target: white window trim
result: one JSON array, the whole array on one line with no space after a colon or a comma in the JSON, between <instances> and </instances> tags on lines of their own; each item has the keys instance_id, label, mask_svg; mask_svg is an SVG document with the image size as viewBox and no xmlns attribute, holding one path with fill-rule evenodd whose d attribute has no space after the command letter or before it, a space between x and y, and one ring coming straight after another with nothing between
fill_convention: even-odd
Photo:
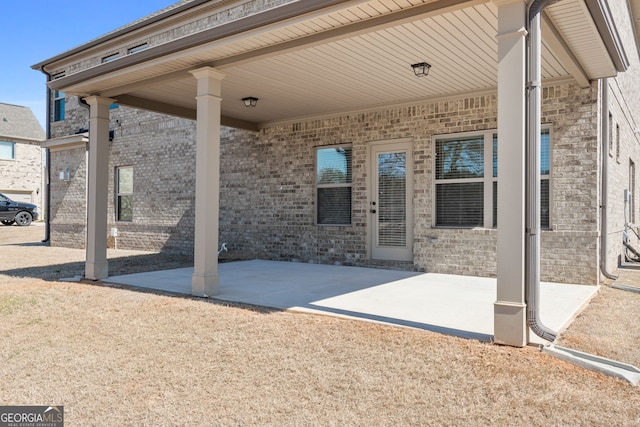
<instances>
[{"instance_id":1,"label":"white window trim","mask_svg":"<svg viewBox=\"0 0 640 427\"><path fill-rule=\"evenodd\" d=\"M631 224L635 224L635 210L636 200L635 196L636 188L636 166L635 162L631 159L629 159L629 182L628 189L630 198L629 209L629 221Z\"/></svg>"},{"instance_id":2,"label":"white window trim","mask_svg":"<svg viewBox=\"0 0 640 427\"><path fill-rule=\"evenodd\" d=\"M475 131L447 134L432 135L432 178L431 193L432 207L431 211L432 215L432 219L431 224L432 228L445 229L496 229L493 225L493 182L499 182L499 177L493 177L493 136L497 135L498 129L488 129L490 130ZM483 226L448 226L436 225L437 206L436 193L436 187L438 183L459 183L484 182L484 209ZM449 179L436 179L436 160L437 154L436 141L444 139L468 138L474 136L478 137L482 136L484 140L484 166L485 176L481 178ZM553 223L553 180L552 176L553 166L553 127L549 124L542 124L541 131L549 131L549 174L540 176L541 180L549 180L549 227L543 230L550 230L554 228Z\"/></svg>"},{"instance_id":3,"label":"white window trim","mask_svg":"<svg viewBox=\"0 0 640 427\"><path fill-rule=\"evenodd\" d=\"M620 135L621 131L620 130L620 126L617 122L615 125L615 149L616 161L619 165L621 162L621 146Z\"/></svg>"},{"instance_id":4,"label":"white window trim","mask_svg":"<svg viewBox=\"0 0 640 427\"><path fill-rule=\"evenodd\" d=\"M353 143L344 143L342 144L328 145L315 147L314 158L314 225L322 227L349 227L353 226ZM347 147L351 148L351 176L352 178L350 183L340 184L318 184L317 180L318 176L318 151L320 150L332 148L339 148L341 147ZM350 224L318 224L318 188L351 188Z\"/></svg>"},{"instance_id":5,"label":"white window trim","mask_svg":"<svg viewBox=\"0 0 640 427\"><path fill-rule=\"evenodd\" d=\"M115 181L114 194L115 198L114 213L115 221L129 223L133 222L133 211L132 213L132 217L130 220L126 219L124 220L119 218L118 214L119 210L119 197L123 195L127 196L129 194L132 198L132 205L134 192L129 193L127 192L120 192L120 185L119 181L120 177L119 171L123 169L131 169L133 174L133 165L126 165L124 166L119 166L115 168Z\"/></svg>"},{"instance_id":6,"label":"white window trim","mask_svg":"<svg viewBox=\"0 0 640 427\"><path fill-rule=\"evenodd\" d=\"M9 158L5 157L0 157L0 160L11 161L15 161L16 159L16 143L13 141L0 140L0 144L11 144L12 148L12 157Z\"/></svg>"},{"instance_id":7,"label":"white window trim","mask_svg":"<svg viewBox=\"0 0 640 427\"><path fill-rule=\"evenodd\" d=\"M62 92L55 90L52 97L53 99L53 106L51 114L52 114L52 121L55 122L64 121L66 118L66 95ZM61 117L56 117L56 104L60 103L62 101L61 112Z\"/></svg>"}]
</instances>

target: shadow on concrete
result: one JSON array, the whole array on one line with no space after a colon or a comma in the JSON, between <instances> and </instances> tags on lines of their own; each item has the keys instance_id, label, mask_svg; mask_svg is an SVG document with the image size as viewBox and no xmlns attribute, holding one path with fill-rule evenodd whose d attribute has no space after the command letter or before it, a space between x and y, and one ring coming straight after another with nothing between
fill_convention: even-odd
<instances>
[{"instance_id":1,"label":"shadow on concrete","mask_svg":"<svg viewBox=\"0 0 640 427\"><path fill-rule=\"evenodd\" d=\"M494 311L493 307L496 297L496 279L489 278L449 275L366 268L254 260L219 265L220 281L219 292L208 297L216 300L318 314L323 314L420 329L466 338L489 341L493 334ZM543 283L541 291L541 315L548 326L561 331L597 290L597 287ZM193 268L187 267L167 271L111 276L105 282L185 295L191 294Z\"/></svg>"},{"instance_id":2,"label":"shadow on concrete","mask_svg":"<svg viewBox=\"0 0 640 427\"><path fill-rule=\"evenodd\" d=\"M187 267L193 265L193 260L192 256L161 253L156 253L152 254L132 255L109 258L109 274L118 275L139 273ZM79 276L84 277L85 262L75 262L38 266L20 268L7 270L0 270L0 275L6 275L12 277L22 277L35 278L50 281L58 281L61 279ZM19 244L22 246L37 246L40 244Z\"/></svg>"}]
</instances>

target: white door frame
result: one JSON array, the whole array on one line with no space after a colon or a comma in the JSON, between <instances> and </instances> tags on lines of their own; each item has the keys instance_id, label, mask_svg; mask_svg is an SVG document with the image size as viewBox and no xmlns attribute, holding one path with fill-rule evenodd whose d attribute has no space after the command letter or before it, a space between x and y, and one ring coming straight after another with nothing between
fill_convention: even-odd
<instances>
[{"instance_id":1,"label":"white door frame","mask_svg":"<svg viewBox=\"0 0 640 427\"><path fill-rule=\"evenodd\" d=\"M386 140L371 142L368 147L369 177L368 181L369 195L367 204L369 255L370 259L396 261L413 261L413 184L413 138L404 138L402 139ZM386 152L406 152L406 245L402 247L387 247L379 246L377 240L378 210L378 197L377 154Z\"/></svg>"}]
</instances>

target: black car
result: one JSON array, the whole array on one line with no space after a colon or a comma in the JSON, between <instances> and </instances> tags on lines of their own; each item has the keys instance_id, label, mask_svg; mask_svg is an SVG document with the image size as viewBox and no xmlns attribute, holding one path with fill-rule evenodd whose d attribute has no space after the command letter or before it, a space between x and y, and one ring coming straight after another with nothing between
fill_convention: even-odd
<instances>
[{"instance_id":1,"label":"black car","mask_svg":"<svg viewBox=\"0 0 640 427\"><path fill-rule=\"evenodd\" d=\"M0 193L0 222L4 225L11 225L15 223L20 226L26 226L30 225L32 221L38 219L38 213L36 205L13 201L4 195Z\"/></svg>"}]
</instances>

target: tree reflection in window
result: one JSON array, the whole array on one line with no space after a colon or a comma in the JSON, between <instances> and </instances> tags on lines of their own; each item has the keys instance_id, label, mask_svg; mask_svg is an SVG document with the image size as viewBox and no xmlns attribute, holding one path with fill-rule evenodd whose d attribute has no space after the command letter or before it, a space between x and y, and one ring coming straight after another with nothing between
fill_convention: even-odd
<instances>
[{"instance_id":1,"label":"tree reflection in window","mask_svg":"<svg viewBox=\"0 0 640 427\"><path fill-rule=\"evenodd\" d=\"M351 146L337 146L339 147L321 148L317 150L316 168L317 198L317 225L351 225L351 191L352 173L351 169L352 151Z\"/></svg>"},{"instance_id":2,"label":"tree reflection in window","mask_svg":"<svg viewBox=\"0 0 640 427\"><path fill-rule=\"evenodd\" d=\"M436 141L436 179L451 179L482 178L484 175L484 140L481 136L464 139L440 140Z\"/></svg>"}]
</instances>

